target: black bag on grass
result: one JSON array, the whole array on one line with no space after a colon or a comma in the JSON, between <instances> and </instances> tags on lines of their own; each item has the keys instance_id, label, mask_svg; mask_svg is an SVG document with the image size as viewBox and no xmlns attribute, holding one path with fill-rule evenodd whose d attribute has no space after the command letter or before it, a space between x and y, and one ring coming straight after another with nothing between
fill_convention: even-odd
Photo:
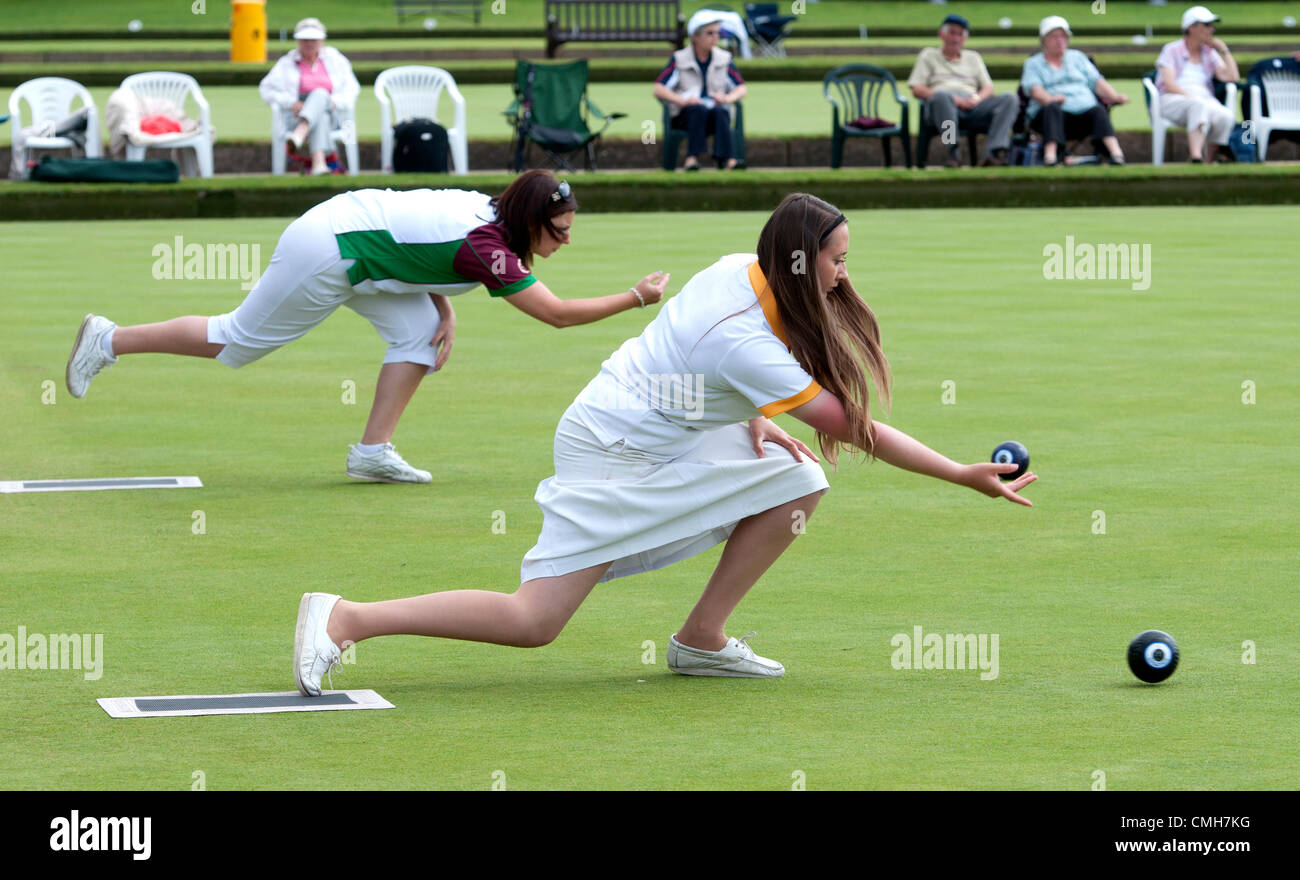
<instances>
[{"instance_id":1,"label":"black bag on grass","mask_svg":"<svg viewBox=\"0 0 1300 880\"><path fill-rule=\"evenodd\" d=\"M116 182L175 183L180 179L179 169L175 161L168 159L157 159L134 161L115 160L106 158L65 158L44 156L31 173L31 180L50 182Z\"/></svg>"},{"instance_id":2,"label":"black bag on grass","mask_svg":"<svg viewBox=\"0 0 1300 880\"><path fill-rule=\"evenodd\" d=\"M447 130L432 120L420 118L404 121L394 127L394 144L393 167L395 172L449 173L449 144Z\"/></svg>"}]
</instances>

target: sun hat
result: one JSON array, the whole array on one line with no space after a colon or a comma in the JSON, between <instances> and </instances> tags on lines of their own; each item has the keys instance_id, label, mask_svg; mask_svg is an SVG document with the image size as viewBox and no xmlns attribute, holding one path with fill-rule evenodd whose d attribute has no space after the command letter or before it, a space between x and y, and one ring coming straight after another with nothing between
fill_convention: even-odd
<instances>
[{"instance_id":1,"label":"sun hat","mask_svg":"<svg viewBox=\"0 0 1300 880\"><path fill-rule=\"evenodd\" d=\"M1059 28L1064 30L1066 34L1072 36L1072 32L1067 21L1064 17L1053 15L1042 19L1039 28L1040 39L1052 31Z\"/></svg>"},{"instance_id":2,"label":"sun hat","mask_svg":"<svg viewBox=\"0 0 1300 880\"><path fill-rule=\"evenodd\" d=\"M312 40L322 40L326 38L326 29L319 19L315 18L305 18L297 23L294 30L293 39Z\"/></svg>"}]
</instances>

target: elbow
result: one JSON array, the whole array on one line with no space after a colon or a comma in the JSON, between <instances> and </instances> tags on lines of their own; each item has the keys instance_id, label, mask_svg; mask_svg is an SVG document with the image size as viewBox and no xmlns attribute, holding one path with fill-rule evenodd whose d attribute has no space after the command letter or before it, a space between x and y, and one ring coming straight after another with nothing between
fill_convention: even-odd
<instances>
[{"instance_id":1,"label":"elbow","mask_svg":"<svg viewBox=\"0 0 1300 880\"><path fill-rule=\"evenodd\" d=\"M571 315L566 310L556 310L547 313L542 319L544 322L557 329L561 329L575 325L580 322L573 320Z\"/></svg>"}]
</instances>

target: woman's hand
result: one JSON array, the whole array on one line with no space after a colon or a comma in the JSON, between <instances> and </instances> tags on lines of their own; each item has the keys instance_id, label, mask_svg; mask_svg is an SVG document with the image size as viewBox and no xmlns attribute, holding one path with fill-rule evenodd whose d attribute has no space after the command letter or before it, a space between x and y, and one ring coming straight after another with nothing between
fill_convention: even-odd
<instances>
[{"instance_id":1,"label":"woman's hand","mask_svg":"<svg viewBox=\"0 0 1300 880\"><path fill-rule=\"evenodd\" d=\"M646 305L654 304L660 301L666 289L670 277L670 273L655 272L646 276L634 285L634 289L640 294Z\"/></svg>"},{"instance_id":2,"label":"woman's hand","mask_svg":"<svg viewBox=\"0 0 1300 880\"><path fill-rule=\"evenodd\" d=\"M789 450L796 461L802 461L801 453L808 456L811 460L819 462L820 460L806 445L786 432L769 419L761 416L748 421L751 438L757 457L762 458L766 457L763 442L773 442Z\"/></svg>"},{"instance_id":3,"label":"woman's hand","mask_svg":"<svg viewBox=\"0 0 1300 880\"><path fill-rule=\"evenodd\" d=\"M290 109L292 113L295 117L299 114L303 106L304 102L300 100L294 102Z\"/></svg>"},{"instance_id":4,"label":"woman's hand","mask_svg":"<svg viewBox=\"0 0 1300 880\"><path fill-rule=\"evenodd\" d=\"M1036 475L1028 471L1016 480L1003 483L998 474L1013 473L1019 466L1014 463L1000 464L989 462L965 465L962 484L993 498L1003 497L1010 501L1032 507L1032 503L1017 493L1026 486L1037 479Z\"/></svg>"},{"instance_id":5,"label":"woman's hand","mask_svg":"<svg viewBox=\"0 0 1300 880\"><path fill-rule=\"evenodd\" d=\"M456 326L454 317L449 320L445 320L441 323L430 344L436 351L436 360L433 368L436 372L445 364L452 350Z\"/></svg>"},{"instance_id":6,"label":"woman's hand","mask_svg":"<svg viewBox=\"0 0 1300 880\"><path fill-rule=\"evenodd\" d=\"M440 319L440 324L430 344L435 350L436 354L435 363L433 367L434 371L438 371L446 362L453 346L456 324L455 314L448 297L431 293L430 296L438 311Z\"/></svg>"}]
</instances>

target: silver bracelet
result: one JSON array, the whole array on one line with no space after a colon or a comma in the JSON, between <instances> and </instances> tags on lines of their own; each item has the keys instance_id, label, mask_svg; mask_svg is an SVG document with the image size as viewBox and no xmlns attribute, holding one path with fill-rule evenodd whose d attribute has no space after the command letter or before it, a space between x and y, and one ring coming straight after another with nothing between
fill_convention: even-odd
<instances>
[{"instance_id":1,"label":"silver bracelet","mask_svg":"<svg viewBox=\"0 0 1300 880\"><path fill-rule=\"evenodd\" d=\"M644 308L647 305L639 291L634 287L629 289L633 293L637 300L640 308Z\"/></svg>"}]
</instances>

